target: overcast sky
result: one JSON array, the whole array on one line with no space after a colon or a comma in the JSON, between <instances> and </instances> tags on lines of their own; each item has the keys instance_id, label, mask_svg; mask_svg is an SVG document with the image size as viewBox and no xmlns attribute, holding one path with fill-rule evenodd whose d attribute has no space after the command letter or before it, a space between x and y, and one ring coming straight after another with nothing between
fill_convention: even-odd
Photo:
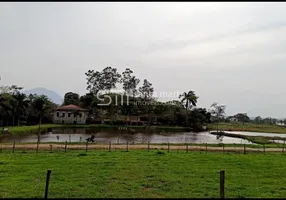
<instances>
[{"instance_id":1,"label":"overcast sky","mask_svg":"<svg viewBox=\"0 0 286 200\"><path fill-rule=\"evenodd\" d=\"M214 102L227 105L227 115L245 112L250 116L275 117L282 118L286 117L286 11L286 3L194 3L190 2L166 3L97 3L0 3L0 65L1 85L17 84L26 88L44 87L52 90L63 96L65 92L72 91L83 95L86 91L86 81L85 72L90 69L101 70L107 66L115 67L121 72L129 66L141 80L140 86L144 78L148 79L153 85L157 94L161 92L182 92L192 90L199 96L198 105L207 108Z\"/></svg>"}]
</instances>

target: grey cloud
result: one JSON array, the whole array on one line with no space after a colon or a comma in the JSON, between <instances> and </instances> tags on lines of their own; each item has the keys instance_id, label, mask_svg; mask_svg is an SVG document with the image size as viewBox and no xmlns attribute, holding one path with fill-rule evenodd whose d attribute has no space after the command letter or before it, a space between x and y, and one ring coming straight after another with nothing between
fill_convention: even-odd
<instances>
[{"instance_id":1,"label":"grey cloud","mask_svg":"<svg viewBox=\"0 0 286 200\"><path fill-rule=\"evenodd\" d=\"M238 112L247 112L252 116L260 115L265 116L281 117L286 116L286 96L283 92L284 79L286 61L285 56L285 39L283 35L286 23L285 4L269 3L218 3L214 7L202 6L195 6L191 3L54 3L0 3L0 74L2 78L0 84L17 84L29 89L36 87L44 87L55 91L62 95L69 90L85 94L86 82L84 73L89 69L99 70L110 65L116 67L121 71L130 66L141 80L145 78L152 82L157 92L168 92L194 90L199 97L199 106L209 107L214 100L227 105L227 114L234 114ZM253 45L251 40L253 33L258 33L259 40Z\"/></svg>"},{"instance_id":2,"label":"grey cloud","mask_svg":"<svg viewBox=\"0 0 286 200\"><path fill-rule=\"evenodd\" d=\"M220 34L209 37L201 38L203 39L182 40L164 41L160 41L156 43L150 44L146 50L146 53L152 53L161 50L176 50L185 48L189 46L193 46L202 44L214 41L218 41L226 38L238 36L247 34L252 33L266 31L274 29L279 29L285 27L286 27L286 21L280 21L256 27L248 27L229 33Z\"/></svg>"}]
</instances>

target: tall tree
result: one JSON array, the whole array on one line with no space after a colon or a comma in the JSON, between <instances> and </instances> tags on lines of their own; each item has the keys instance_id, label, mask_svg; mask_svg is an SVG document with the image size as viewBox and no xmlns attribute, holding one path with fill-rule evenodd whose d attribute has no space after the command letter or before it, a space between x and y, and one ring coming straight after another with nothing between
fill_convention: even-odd
<instances>
[{"instance_id":1,"label":"tall tree","mask_svg":"<svg viewBox=\"0 0 286 200\"><path fill-rule=\"evenodd\" d=\"M238 121L243 123L244 125L245 122L249 122L250 120L250 119L247 115L246 113L239 113L234 116Z\"/></svg>"},{"instance_id":2,"label":"tall tree","mask_svg":"<svg viewBox=\"0 0 286 200\"><path fill-rule=\"evenodd\" d=\"M190 91L187 93L185 92L178 97L183 99L180 101L185 104L185 108L186 120L186 126L188 126L188 111L193 107L191 106L196 106L197 101L198 97L195 95L194 91Z\"/></svg>"},{"instance_id":3,"label":"tall tree","mask_svg":"<svg viewBox=\"0 0 286 200\"><path fill-rule=\"evenodd\" d=\"M153 105L152 106L153 97L154 87L153 89L152 83L151 83L146 79L144 79L142 87L139 88L139 91L144 104L143 108L147 108L147 111L145 111L148 115L148 125L150 125L150 120L151 120L150 116L152 111Z\"/></svg>"},{"instance_id":4,"label":"tall tree","mask_svg":"<svg viewBox=\"0 0 286 200\"><path fill-rule=\"evenodd\" d=\"M167 104L169 106L171 113L170 113L173 125L175 125L175 124L177 121L178 116L177 115L182 112L180 111L184 109L184 106L181 101L175 100L171 100L173 101L168 101Z\"/></svg>"},{"instance_id":5,"label":"tall tree","mask_svg":"<svg viewBox=\"0 0 286 200\"><path fill-rule=\"evenodd\" d=\"M36 96L33 100L33 107L37 112L38 118L39 118L38 135L38 142L40 142L41 125L42 120L43 116L46 112L48 112L52 105L50 101L47 96L43 95L39 95L41 96Z\"/></svg>"},{"instance_id":6,"label":"tall tree","mask_svg":"<svg viewBox=\"0 0 286 200\"><path fill-rule=\"evenodd\" d=\"M131 116L130 116L132 113L132 108L135 108L135 96L137 92L137 85L139 84L140 80L133 75L132 76L133 72L130 68L126 68L126 70L122 73L121 80L122 84L123 82L123 89L125 90L125 94L127 97L127 101L125 106L127 113L128 111L127 115L129 115L130 123L130 124L132 123ZM133 100L133 105L130 104L129 100L130 100L129 96L131 96L132 94Z\"/></svg>"},{"instance_id":7,"label":"tall tree","mask_svg":"<svg viewBox=\"0 0 286 200\"><path fill-rule=\"evenodd\" d=\"M68 105L70 104L79 105L80 101L80 98L78 94L76 93L71 92L67 92L64 96L64 100L63 105Z\"/></svg>"},{"instance_id":8,"label":"tall tree","mask_svg":"<svg viewBox=\"0 0 286 200\"><path fill-rule=\"evenodd\" d=\"M101 74L99 71L89 70L87 70L89 71L85 73L87 81L87 87L86 89L91 93L96 95L98 92L104 89L104 86L102 81Z\"/></svg>"},{"instance_id":9,"label":"tall tree","mask_svg":"<svg viewBox=\"0 0 286 200\"><path fill-rule=\"evenodd\" d=\"M23 93L17 92L13 94L14 100L15 98L14 104L15 112L13 118L13 120L15 116L17 119L17 125L20 126L20 122L21 116L22 118L25 114L29 105L29 101L28 97ZM14 124L14 119L13 122Z\"/></svg>"},{"instance_id":10,"label":"tall tree","mask_svg":"<svg viewBox=\"0 0 286 200\"><path fill-rule=\"evenodd\" d=\"M219 104L215 102L215 104L214 102L211 106L211 111L210 111L212 115L216 118L217 126L217 133L218 131L218 126L220 118L221 118L225 115L225 111L226 107L225 105L219 105Z\"/></svg>"},{"instance_id":11,"label":"tall tree","mask_svg":"<svg viewBox=\"0 0 286 200\"><path fill-rule=\"evenodd\" d=\"M103 86L104 90L108 90L106 91L110 92L110 90L116 88L116 82L117 84L120 80L121 75L118 73L116 68L111 68L113 67L109 66L105 68L104 68L102 72L101 73L101 79Z\"/></svg>"},{"instance_id":12,"label":"tall tree","mask_svg":"<svg viewBox=\"0 0 286 200\"><path fill-rule=\"evenodd\" d=\"M9 117L12 113L12 109L11 102L15 100L14 99L12 95L8 93L1 93L0 96L0 105L1 121L1 126L4 126L4 117L6 117L6 126L10 125L9 124Z\"/></svg>"},{"instance_id":13,"label":"tall tree","mask_svg":"<svg viewBox=\"0 0 286 200\"><path fill-rule=\"evenodd\" d=\"M136 90L138 83L139 85L140 80L133 75L132 76L133 72L130 68L126 68L126 70L122 73L121 80L122 84L123 82L123 89L125 90L125 94L132 95L134 96L132 97L134 97L137 91L137 88Z\"/></svg>"}]
</instances>

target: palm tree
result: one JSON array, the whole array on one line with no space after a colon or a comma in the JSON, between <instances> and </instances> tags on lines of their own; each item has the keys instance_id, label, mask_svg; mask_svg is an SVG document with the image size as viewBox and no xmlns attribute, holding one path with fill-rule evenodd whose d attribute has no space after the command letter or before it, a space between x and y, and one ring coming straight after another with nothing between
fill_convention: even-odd
<instances>
[{"instance_id":1,"label":"palm tree","mask_svg":"<svg viewBox=\"0 0 286 200\"><path fill-rule=\"evenodd\" d=\"M26 111L27 107L28 109L29 104L29 100L25 94L23 93L18 92L13 95L13 96L15 100L15 112L17 119L17 124L19 127L20 123L20 117L23 116ZM15 117L14 115L13 117Z\"/></svg>"},{"instance_id":2,"label":"palm tree","mask_svg":"<svg viewBox=\"0 0 286 200\"><path fill-rule=\"evenodd\" d=\"M183 99L180 101L185 104L186 118L186 126L188 126L188 111L192 106L196 106L197 101L198 97L195 95L194 91L190 91L187 93L185 92L178 97Z\"/></svg>"},{"instance_id":3,"label":"palm tree","mask_svg":"<svg viewBox=\"0 0 286 200\"><path fill-rule=\"evenodd\" d=\"M14 102L14 98L10 94L6 93L2 93L1 95L0 93L0 109L2 116L1 124L3 127L4 123L4 114L6 117L6 122L7 120L6 124L8 127L9 123L9 117L12 113L12 105L11 107L13 100Z\"/></svg>"},{"instance_id":4,"label":"palm tree","mask_svg":"<svg viewBox=\"0 0 286 200\"><path fill-rule=\"evenodd\" d=\"M47 96L43 95L39 96L36 96L33 101L33 107L37 112L38 117L39 115L39 120L38 137L38 142L40 142L40 137L41 123L43 115L47 112L50 107L51 107L50 102Z\"/></svg>"}]
</instances>

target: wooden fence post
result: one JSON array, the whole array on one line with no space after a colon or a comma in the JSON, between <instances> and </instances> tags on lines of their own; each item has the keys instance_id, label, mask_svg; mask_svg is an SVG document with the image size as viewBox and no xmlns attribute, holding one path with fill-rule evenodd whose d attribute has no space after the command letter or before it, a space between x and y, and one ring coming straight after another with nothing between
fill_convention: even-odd
<instances>
[{"instance_id":1,"label":"wooden fence post","mask_svg":"<svg viewBox=\"0 0 286 200\"><path fill-rule=\"evenodd\" d=\"M37 148L36 152L38 153L39 145L39 141L37 141Z\"/></svg>"},{"instance_id":2,"label":"wooden fence post","mask_svg":"<svg viewBox=\"0 0 286 200\"><path fill-rule=\"evenodd\" d=\"M66 154L67 146L67 140L65 143L65 152Z\"/></svg>"},{"instance_id":3,"label":"wooden fence post","mask_svg":"<svg viewBox=\"0 0 286 200\"><path fill-rule=\"evenodd\" d=\"M186 153L188 153L188 142L186 145Z\"/></svg>"},{"instance_id":4,"label":"wooden fence post","mask_svg":"<svg viewBox=\"0 0 286 200\"><path fill-rule=\"evenodd\" d=\"M126 150L128 153L128 140L127 142Z\"/></svg>"},{"instance_id":5,"label":"wooden fence post","mask_svg":"<svg viewBox=\"0 0 286 200\"><path fill-rule=\"evenodd\" d=\"M149 153L150 150L150 143L148 141L148 146L147 147Z\"/></svg>"},{"instance_id":6,"label":"wooden fence post","mask_svg":"<svg viewBox=\"0 0 286 200\"><path fill-rule=\"evenodd\" d=\"M206 144L206 154L207 152L207 142Z\"/></svg>"},{"instance_id":7,"label":"wooden fence post","mask_svg":"<svg viewBox=\"0 0 286 200\"><path fill-rule=\"evenodd\" d=\"M86 143L86 153L88 149L88 140Z\"/></svg>"},{"instance_id":8,"label":"wooden fence post","mask_svg":"<svg viewBox=\"0 0 286 200\"><path fill-rule=\"evenodd\" d=\"M71 143L71 135L69 135L69 143Z\"/></svg>"},{"instance_id":9,"label":"wooden fence post","mask_svg":"<svg viewBox=\"0 0 286 200\"><path fill-rule=\"evenodd\" d=\"M52 153L52 145L50 145L50 149Z\"/></svg>"},{"instance_id":10,"label":"wooden fence post","mask_svg":"<svg viewBox=\"0 0 286 200\"><path fill-rule=\"evenodd\" d=\"M284 153L285 144L285 140L283 143L282 149L282 153Z\"/></svg>"},{"instance_id":11,"label":"wooden fence post","mask_svg":"<svg viewBox=\"0 0 286 200\"><path fill-rule=\"evenodd\" d=\"M225 177L225 171L220 171L220 198L224 198L224 191Z\"/></svg>"},{"instance_id":12,"label":"wooden fence post","mask_svg":"<svg viewBox=\"0 0 286 200\"><path fill-rule=\"evenodd\" d=\"M263 151L265 155L265 144L263 144L263 148L264 150Z\"/></svg>"},{"instance_id":13,"label":"wooden fence post","mask_svg":"<svg viewBox=\"0 0 286 200\"><path fill-rule=\"evenodd\" d=\"M13 147L12 151L14 154L15 146L15 140L13 143Z\"/></svg>"},{"instance_id":14,"label":"wooden fence post","mask_svg":"<svg viewBox=\"0 0 286 200\"><path fill-rule=\"evenodd\" d=\"M246 144L244 144L244 154L246 154Z\"/></svg>"},{"instance_id":15,"label":"wooden fence post","mask_svg":"<svg viewBox=\"0 0 286 200\"><path fill-rule=\"evenodd\" d=\"M45 192L45 199L49 198L48 197L48 190L50 178L51 172L51 170L48 170L47 173L46 183Z\"/></svg>"},{"instance_id":16,"label":"wooden fence post","mask_svg":"<svg viewBox=\"0 0 286 200\"><path fill-rule=\"evenodd\" d=\"M111 142L109 142L109 152L111 152Z\"/></svg>"},{"instance_id":17,"label":"wooden fence post","mask_svg":"<svg viewBox=\"0 0 286 200\"><path fill-rule=\"evenodd\" d=\"M170 143L168 141L168 154L170 151Z\"/></svg>"}]
</instances>

